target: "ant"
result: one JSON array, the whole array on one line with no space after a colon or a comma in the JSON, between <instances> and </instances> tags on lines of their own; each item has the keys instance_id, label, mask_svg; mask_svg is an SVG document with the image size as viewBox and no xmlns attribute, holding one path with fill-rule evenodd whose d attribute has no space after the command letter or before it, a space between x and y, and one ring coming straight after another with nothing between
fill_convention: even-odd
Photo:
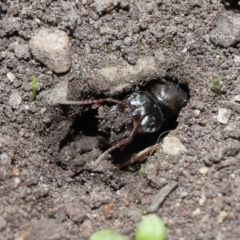
<instances>
[{"instance_id":1,"label":"ant","mask_svg":"<svg viewBox=\"0 0 240 240\"><path fill-rule=\"evenodd\" d=\"M188 98L188 93L182 86L177 83L168 81L160 83L155 83L148 87L147 91L138 91L131 94L126 99L122 101L111 98L105 98L93 100L71 101L62 101L57 104L64 105L90 105L97 104L97 105L108 102L117 104L117 107L114 108L114 111L122 112L124 111L128 113L133 125L132 129L129 136L125 139L114 145L101 154L96 161L97 163L104 159L107 155L116 149L123 147L129 143L134 137L138 133L152 133L158 131L162 126L164 122L169 120L173 117L177 116L182 108L182 107L186 106ZM121 167L127 165L124 164L119 166ZM150 147L151 151L155 149Z\"/></svg>"}]
</instances>

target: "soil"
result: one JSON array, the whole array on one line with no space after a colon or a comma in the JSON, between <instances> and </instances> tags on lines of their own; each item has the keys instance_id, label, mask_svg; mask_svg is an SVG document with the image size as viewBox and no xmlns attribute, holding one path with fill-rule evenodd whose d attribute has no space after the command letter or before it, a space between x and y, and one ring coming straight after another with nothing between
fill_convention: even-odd
<instances>
[{"instance_id":1,"label":"soil","mask_svg":"<svg viewBox=\"0 0 240 240\"><path fill-rule=\"evenodd\" d=\"M226 12L232 13L239 10L226 7L217 1L101 1L111 8L103 9L100 1L86 0L81 1L45 0L40 1L4 0L0 2L0 47L1 51L0 60L0 111L0 239L88 239L91 234L100 229L110 228L124 234L130 239L134 239L135 230L142 217L149 212L155 212L161 216L167 227L167 239L240 239L240 155L239 108L233 108L228 124L222 124L217 120L218 110L223 101L229 103L234 97L239 96L240 86L239 69L234 62L234 56L239 55L239 46L223 48L214 45L209 39L209 34L215 27L219 16ZM160 133L137 135L134 142L108 156L96 164L96 160L104 150L125 138L129 133L131 126L131 120L127 114L114 115L111 110L114 104L109 103L98 106L50 106L44 99L44 94L57 86L64 81L68 83L68 100L95 99L105 97L112 97L119 100L138 90L145 90L147 82L164 80L181 81L189 90L190 98L186 107L181 110L171 134L177 137L187 149L185 153L175 156L167 155L161 148L142 162L128 166L118 171L115 168L117 164L156 142ZM67 72L59 74L53 72L33 57L27 46L32 36L42 27L64 30L69 35L72 58L71 69ZM106 82L98 71L116 66L128 65L133 71L125 78L111 82ZM31 78L34 74L38 77L38 90L34 101L30 103L31 94ZM213 92L210 87L214 79L224 79L221 91ZM137 67L141 59L149 60L148 72ZM11 45L14 41L24 45L22 52L12 51ZM151 66L152 58L156 64ZM11 82L12 73L15 77Z\"/></svg>"}]
</instances>

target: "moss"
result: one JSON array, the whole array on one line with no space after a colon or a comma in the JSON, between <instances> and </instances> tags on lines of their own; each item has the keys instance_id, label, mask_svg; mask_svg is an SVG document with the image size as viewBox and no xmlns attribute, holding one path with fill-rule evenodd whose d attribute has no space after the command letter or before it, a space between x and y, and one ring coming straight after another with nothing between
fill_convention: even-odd
<instances>
[{"instance_id":1,"label":"moss","mask_svg":"<svg viewBox=\"0 0 240 240\"><path fill-rule=\"evenodd\" d=\"M106 44L104 47L104 49L106 53L110 53L112 50L111 45L110 44Z\"/></svg>"},{"instance_id":2,"label":"moss","mask_svg":"<svg viewBox=\"0 0 240 240\"><path fill-rule=\"evenodd\" d=\"M219 77L221 78L213 79L212 82L210 86L210 90L215 93L223 93L224 83L225 78L223 77Z\"/></svg>"}]
</instances>

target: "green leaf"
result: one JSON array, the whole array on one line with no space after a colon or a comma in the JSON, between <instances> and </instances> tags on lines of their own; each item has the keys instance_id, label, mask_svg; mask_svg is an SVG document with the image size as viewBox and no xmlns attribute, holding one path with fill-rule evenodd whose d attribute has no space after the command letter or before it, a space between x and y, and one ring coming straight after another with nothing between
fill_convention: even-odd
<instances>
[{"instance_id":1,"label":"green leaf","mask_svg":"<svg viewBox=\"0 0 240 240\"><path fill-rule=\"evenodd\" d=\"M30 100L32 102L34 100L37 90L37 76L35 75L33 75L31 79L32 93Z\"/></svg>"},{"instance_id":2,"label":"green leaf","mask_svg":"<svg viewBox=\"0 0 240 240\"><path fill-rule=\"evenodd\" d=\"M83 75L83 70L80 70L78 73L79 77L81 78Z\"/></svg>"},{"instance_id":3,"label":"green leaf","mask_svg":"<svg viewBox=\"0 0 240 240\"><path fill-rule=\"evenodd\" d=\"M137 228L136 235L136 240L165 240L166 236L166 229L164 224L161 218L156 214L150 214L144 217L144 218L139 224Z\"/></svg>"},{"instance_id":4,"label":"green leaf","mask_svg":"<svg viewBox=\"0 0 240 240\"><path fill-rule=\"evenodd\" d=\"M122 235L121 234L109 229L106 229L98 231L91 235L90 239L88 240L127 240L127 238Z\"/></svg>"}]
</instances>

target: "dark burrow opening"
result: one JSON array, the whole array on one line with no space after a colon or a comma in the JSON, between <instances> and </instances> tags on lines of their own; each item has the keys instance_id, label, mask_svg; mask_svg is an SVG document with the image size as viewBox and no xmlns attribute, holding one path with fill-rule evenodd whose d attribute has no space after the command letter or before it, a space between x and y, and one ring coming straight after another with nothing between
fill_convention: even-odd
<instances>
[{"instance_id":1,"label":"dark burrow opening","mask_svg":"<svg viewBox=\"0 0 240 240\"><path fill-rule=\"evenodd\" d=\"M160 107L164 114L164 119L163 123L161 127L158 131L151 133L137 133L134 137L132 141L123 147L115 150L111 153L111 157L114 164L122 163L129 160L133 154L135 154L155 144L170 131L175 129L177 126L177 122L178 114L172 114L172 109L170 112L168 106L171 106L171 100L174 106L179 103L174 98L178 98L178 94L184 93L187 97L186 101L188 101L190 97L189 94L189 90L187 85L176 82L171 81L171 79L167 79L165 83L165 81L154 80L141 87L139 87L139 91L147 92L151 92L152 96L154 91L158 93L155 86L160 83L163 84L169 83L173 84L173 90L169 89L161 89L164 93L164 99L166 100L168 96L173 96L173 99L170 99L170 105L168 101L165 101L162 105L160 101ZM80 114L76 116L71 127L69 129L68 133L61 142L60 146L60 150L65 146L75 141L80 138L85 138L83 137L89 136L97 138L99 143L98 146L101 150L103 152L112 146L109 140L110 136L110 133L99 131L99 122L98 109L94 109L90 106L82 106L85 110ZM133 93L129 92L117 98L118 100L123 101ZM117 104L114 103L103 103L111 107ZM174 91L176 87L177 91ZM152 93L152 89L154 89ZM177 89L181 89L180 91Z\"/></svg>"}]
</instances>

